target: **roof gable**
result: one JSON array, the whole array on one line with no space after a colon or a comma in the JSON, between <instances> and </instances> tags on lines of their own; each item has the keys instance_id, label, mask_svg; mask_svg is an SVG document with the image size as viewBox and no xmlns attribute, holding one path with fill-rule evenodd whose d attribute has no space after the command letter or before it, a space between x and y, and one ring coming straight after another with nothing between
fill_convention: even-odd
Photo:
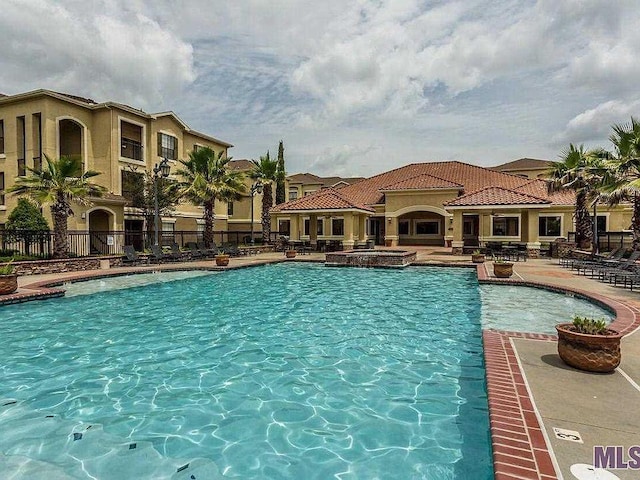
<instances>
[{"instance_id":1,"label":"roof gable","mask_svg":"<svg viewBox=\"0 0 640 480\"><path fill-rule=\"evenodd\" d=\"M428 174L421 174L386 186L380 189L382 191L407 190L417 190L440 189L462 189L463 185L453 182Z\"/></svg>"},{"instance_id":2,"label":"roof gable","mask_svg":"<svg viewBox=\"0 0 640 480\"><path fill-rule=\"evenodd\" d=\"M457 206L472 206L525 205L534 205L551 204L549 200L524 193L500 187L487 187L485 188L459 197L447 203L446 206L454 207Z\"/></svg>"},{"instance_id":3,"label":"roof gable","mask_svg":"<svg viewBox=\"0 0 640 480\"><path fill-rule=\"evenodd\" d=\"M370 207L353 201L347 197L341 194L342 189L339 191L333 188L325 188L314 193L276 206L271 209L271 212L280 212L310 210L355 210L374 211Z\"/></svg>"}]
</instances>

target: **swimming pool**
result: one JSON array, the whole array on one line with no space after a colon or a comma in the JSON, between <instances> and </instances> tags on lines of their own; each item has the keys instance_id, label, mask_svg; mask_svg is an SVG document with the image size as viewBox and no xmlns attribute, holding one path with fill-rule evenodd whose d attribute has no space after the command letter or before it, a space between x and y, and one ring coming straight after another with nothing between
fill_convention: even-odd
<instances>
[{"instance_id":1,"label":"swimming pool","mask_svg":"<svg viewBox=\"0 0 640 480\"><path fill-rule=\"evenodd\" d=\"M29 457L81 477L126 478L134 464L137 478L167 478L198 457L231 478L492 478L491 455L481 339L482 302L487 296L472 270L456 268L410 268L404 271L356 269L331 269L316 265L282 264L208 275L172 274L181 281L147 284L149 275L72 284L67 298L3 307L2 375L0 397L17 400L3 412L0 400L0 429L11 434L0 437L0 466ZM113 286L127 286L134 280L140 287L108 291ZM47 430L37 422L52 423L51 414L58 423ZM85 295L97 288L102 294Z\"/></svg>"}]
</instances>

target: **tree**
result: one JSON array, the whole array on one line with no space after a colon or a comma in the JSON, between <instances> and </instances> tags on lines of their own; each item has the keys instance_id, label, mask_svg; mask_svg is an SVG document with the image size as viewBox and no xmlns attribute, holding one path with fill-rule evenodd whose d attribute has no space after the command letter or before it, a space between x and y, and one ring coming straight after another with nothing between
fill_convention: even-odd
<instances>
[{"instance_id":1,"label":"tree","mask_svg":"<svg viewBox=\"0 0 640 480\"><path fill-rule=\"evenodd\" d=\"M147 235L146 238L150 241L153 237L155 221L154 178L152 172L146 171L143 173L135 171L135 169L130 169L123 172L122 179L122 194L129 202L129 206L140 209L145 221ZM158 202L159 212L161 216L170 215L172 214L179 200L177 189L178 189L177 183L173 180L161 177L157 179L158 185Z\"/></svg>"},{"instance_id":2,"label":"tree","mask_svg":"<svg viewBox=\"0 0 640 480\"><path fill-rule=\"evenodd\" d=\"M277 181L278 162L270 159L268 150L266 155L260 157L260 161L252 160L254 167L250 174L251 178L258 180L263 184L262 211L261 217L263 242L266 243L270 241L271 223L270 210L273 205L272 183Z\"/></svg>"},{"instance_id":3,"label":"tree","mask_svg":"<svg viewBox=\"0 0 640 480\"><path fill-rule=\"evenodd\" d=\"M247 190L244 181L244 176L242 172L230 170L227 166L232 157L224 157L222 151L217 155L209 146L189 153L189 159L185 161L181 160L180 162L184 168L175 173L183 179L177 184L179 196L187 199L196 205L203 206L205 223L204 240L207 247L214 243L214 223L215 217L214 210L216 201L232 201L239 198Z\"/></svg>"},{"instance_id":4,"label":"tree","mask_svg":"<svg viewBox=\"0 0 640 480\"><path fill-rule=\"evenodd\" d=\"M89 197L101 197L107 189L91 182L90 179L101 173L89 170L83 172L82 163L79 157L63 156L56 160L50 158L44 154L46 165L41 171L26 167L32 175L17 177L13 186L9 188L8 192L18 195L26 195L35 201L38 205L50 204L53 219L54 233L54 245L53 258L68 258L68 217L72 215L71 203L90 205Z\"/></svg>"},{"instance_id":5,"label":"tree","mask_svg":"<svg viewBox=\"0 0 640 480\"><path fill-rule=\"evenodd\" d=\"M44 252L44 244L47 238L49 230L49 225L36 204L26 198L19 198L17 205L11 212L5 225L5 235L3 236L6 241L16 241L23 244L26 256L31 254L31 246L36 243L41 245L40 252Z\"/></svg>"},{"instance_id":6,"label":"tree","mask_svg":"<svg viewBox=\"0 0 640 480\"><path fill-rule=\"evenodd\" d=\"M610 163L611 167L611 175L604 189L608 197L609 205L615 205L623 201L631 201L633 205L632 228L635 244L640 243L640 122L632 117L630 123L612 125L613 132L609 138L614 147L613 159Z\"/></svg>"},{"instance_id":7,"label":"tree","mask_svg":"<svg viewBox=\"0 0 640 480\"><path fill-rule=\"evenodd\" d=\"M286 174L284 156L284 148L282 139L279 143L278 152L277 166L276 181L276 196L275 203L278 204L284 203L286 198L285 187L285 182Z\"/></svg>"},{"instance_id":8,"label":"tree","mask_svg":"<svg viewBox=\"0 0 640 480\"><path fill-rule=\"evenodd\" d=\"M578 147L570 143L569 148L560 154L561 160L553 163L548 172L548 176L551 180L548 185L550 193L560 190L573 190L576 195L575 206L576 242L579 249L590 249L593 239L593 224L588 207L588 202L597 199L603 181L602 174L602 160L607 156L603 150L585 150L583 144Z\"/></svg>"}]
</instances>

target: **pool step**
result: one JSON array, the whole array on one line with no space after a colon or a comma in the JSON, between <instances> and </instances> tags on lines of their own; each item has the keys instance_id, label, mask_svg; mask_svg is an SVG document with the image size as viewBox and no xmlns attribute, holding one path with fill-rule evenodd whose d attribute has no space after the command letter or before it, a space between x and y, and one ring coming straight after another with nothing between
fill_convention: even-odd
<instances>
[{"instance_id":1,"label":"pool step","mask_svg":"<svg viewBox=\"0 0 640 480\"><path fill-rule=\"evenodd\" d=\"M127 441L103 431L102 425L70 421L62 417L34 411L27 408L20 402L10 399L0 399L0 470L4 478L41 478L45 473L48 480L87 478L99 478L103 480L119 480L127 478L143 479L198 480L223 478L214 462L204 458L185 460L164 457L147 441Z\"/></svg>"}]
</instances>

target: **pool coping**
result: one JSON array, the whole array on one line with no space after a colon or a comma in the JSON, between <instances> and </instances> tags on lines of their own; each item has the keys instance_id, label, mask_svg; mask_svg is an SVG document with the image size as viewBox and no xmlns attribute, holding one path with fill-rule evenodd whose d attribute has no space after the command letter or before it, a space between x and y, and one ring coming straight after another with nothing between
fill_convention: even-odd
<instances>
[{"instance_id":1,"label":"pool coping","mask_svg":"<svg viewBox=\"0 0 640 480\"><path fill-rule=\"evenodd\" d=\"M558 340L556 335L487 329L482 331L494 473L495 480L548 480L557 479L556 461L516 354L511 339L518 338L550 342ZM18 292L0 299L0 307L4 305L64 296L64 289L56 288L64 284L113 277L167 271L225 271L286 262L313 263L325 263L317 259L284 259L265 259L255 263L222 267L210 265L179 265L164 264L141 269L81 272L63 279L53 279L30 283L21 287ZM413 262L412 266L453 267L475 269L479 284L513 285L526 286L561 293L568 293L591 301L615 313L616 317L611 326L625 336L640 328L640 315L636 315L635 310L624 303L605 296L579 289L511 278L499 279L490 276L485 264L434 262Z\"/></svg>"}]
</instances>

